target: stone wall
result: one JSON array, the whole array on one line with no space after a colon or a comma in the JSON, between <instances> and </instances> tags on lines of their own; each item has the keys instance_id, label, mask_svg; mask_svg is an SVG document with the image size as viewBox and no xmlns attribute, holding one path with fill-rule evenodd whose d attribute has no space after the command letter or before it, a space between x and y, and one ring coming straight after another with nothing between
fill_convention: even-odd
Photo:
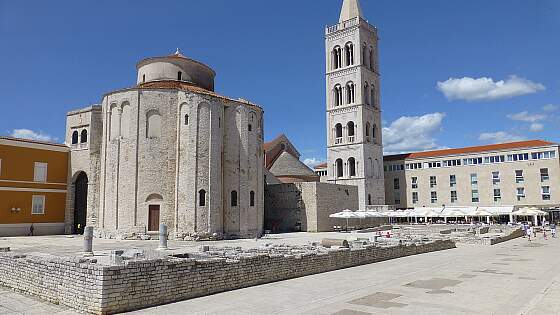
<instances>
[{"instance_id":1,"label":"stone wall","mask_svg":"<svg viewBox=\"0 0 560 315\"><path fill-rule=\"evenodd\" d=\"M65 305L84 312L99 314L109 314L127 311L179 301L221 292L345 268L413 255L455 248L454 242L447 240L417 245L401 246L381 248L370 245L357 249L334 249L322 254L286 255L252 255L234 260L225 258L201 260L189 258L172 258L152 260L129 261L120 266L103 266L85 259L57 258L46 256L26 256L0 252L0 284L10 287L18 291L35 295L50 302Z\"/></svg>"},{"instance_id":2,"label":"stone wall","mask_svg":"<svg viewBox=\"0 0 560 315\"><path fill-rule=\"evenodd\" d=\"M354 210L358 210L358 187L325 183L307 182L309 183L294 183L274 185L268 185L266 193L266 203L265 207L266 225L266 229L276 232L292 232L296 231L319 232L333 231L333 226L346 224L342 220L330 218L329 215L348 209Z\"/></svg>"},{"instance_id":3,"label":"stone wall","mask_svg":"<svg viewBox=\"0 0 560 315\"><path fill-rule=\"evenodd\" d=\"M508 235L503 236L499 237L496 237L485 239L484 240L485 245L495 245L504 242L519 238L524 236L524 232L521 228L514 230L513 232Z\"/></svg>"}]
</instances>

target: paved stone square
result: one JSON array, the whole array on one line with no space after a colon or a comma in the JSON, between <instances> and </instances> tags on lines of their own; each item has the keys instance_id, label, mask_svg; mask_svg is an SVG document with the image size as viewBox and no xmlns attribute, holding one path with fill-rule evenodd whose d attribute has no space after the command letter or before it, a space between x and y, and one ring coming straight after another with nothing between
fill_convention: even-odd
<instances>
[{"instance_id":1,"label":"paved stone square","mask_svg":"<svg viewBox=\"0 0 560 315\"><path fill-rule=\"evenodd\" d=\"M541 238L531 244L525 239L518 239L493 246L469 245L460 245L455 249L413 256L367 265L237 290L138 311L130 314L351 314L515 314L560 314L560 239L545 240ZM16 293L6 288L0 288L0 314L74 314L73 310L43 302L35 298ZM0 239L0 246L11 246L16 251L32 252L43 251L73 254L80 248L81 238L67 239L62 247L58 242L65 236L59 237ZM299 244L335 234L318 235L302 233L271 236L277 242ZM249 247L264 240L230 240L228 245L240 244ZM122 246L121 242L96 240L99 247ZM196 251L200 243L177 243L176 246L190 246ZM134 243L140 247L158 246L156 242Z\"/></svg>"}]
</instances>

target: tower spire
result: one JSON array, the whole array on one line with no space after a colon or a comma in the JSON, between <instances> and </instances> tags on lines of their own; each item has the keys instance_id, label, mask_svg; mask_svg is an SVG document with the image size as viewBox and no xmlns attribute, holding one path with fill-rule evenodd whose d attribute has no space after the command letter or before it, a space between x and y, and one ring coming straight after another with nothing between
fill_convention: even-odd
<instances>
[{"instance_id":1,"label":"tower spire","mask_svg":"<svg viewBox=\"0 0 560 315\"><path fill-rule=\"evenodd\" d=\"M344 0L340 16L339 22L341 22L349 20L354 18L359 17L363 18L362 11L360 5L359 0Z\"/></svg>"}]
</instances>

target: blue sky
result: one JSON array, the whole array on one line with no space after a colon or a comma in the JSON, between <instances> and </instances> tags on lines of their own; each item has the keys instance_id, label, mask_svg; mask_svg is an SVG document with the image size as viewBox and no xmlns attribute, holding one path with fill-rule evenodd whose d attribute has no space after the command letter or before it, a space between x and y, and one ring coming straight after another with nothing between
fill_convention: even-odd
<instances>
[{"instance_id":1,"label":"blue sky","mask_svg":"<svg viewBox=\"0 0 560 315\"><path fill-rule=\"evenodd\" d=\"M342 0L293 0L273 1L251 0L125 1L16 1L0 0L0 134L48 138L63 142L66 111L100 102L101 96L108 91L135 85L135 63L142 58L173 53L178 46L183 54L210 64L217 72L216 88L219 93L233 97L243 97L259 104L265 109L265 128L267 141L284 132L295 144L306 159L319 161L326 156L325 111L324 26L337 23ZM481 0L459 1L437 0L361 0L365 17L380 30L381 95L386 151L392 152L462 146L521 139L538 138L560 142L560 0Z\"/></svg>"}]
</instances>

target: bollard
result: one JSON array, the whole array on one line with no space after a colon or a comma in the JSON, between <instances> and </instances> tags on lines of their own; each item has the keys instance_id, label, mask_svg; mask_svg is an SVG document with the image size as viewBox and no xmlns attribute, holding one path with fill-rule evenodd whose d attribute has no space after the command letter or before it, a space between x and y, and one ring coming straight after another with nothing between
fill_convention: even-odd
<instances>
[{"instance_id":1,"label":"bollard","mask_svg":"<svg viewBox=\"0 0 560 315\"><path fill-rule=\"evenodd\" d=\"M84 229L84 233L83 238L84 238L83 249L84 256L93 256L92 244L93 242L93 227L89 226L88 226Z\"/></svg>"},{"instance_id":2,"label":"bollard","mask_svg":"<svg viewBox=\"0 0 560 315\"><path fill-rule=\"evenodd\" d=\"M167 226L164 224L160 224L159 235L159 245L158 250L166 250L168 249L167 242L168 234L167 230Z\"/></svg>"}]
</instances>

